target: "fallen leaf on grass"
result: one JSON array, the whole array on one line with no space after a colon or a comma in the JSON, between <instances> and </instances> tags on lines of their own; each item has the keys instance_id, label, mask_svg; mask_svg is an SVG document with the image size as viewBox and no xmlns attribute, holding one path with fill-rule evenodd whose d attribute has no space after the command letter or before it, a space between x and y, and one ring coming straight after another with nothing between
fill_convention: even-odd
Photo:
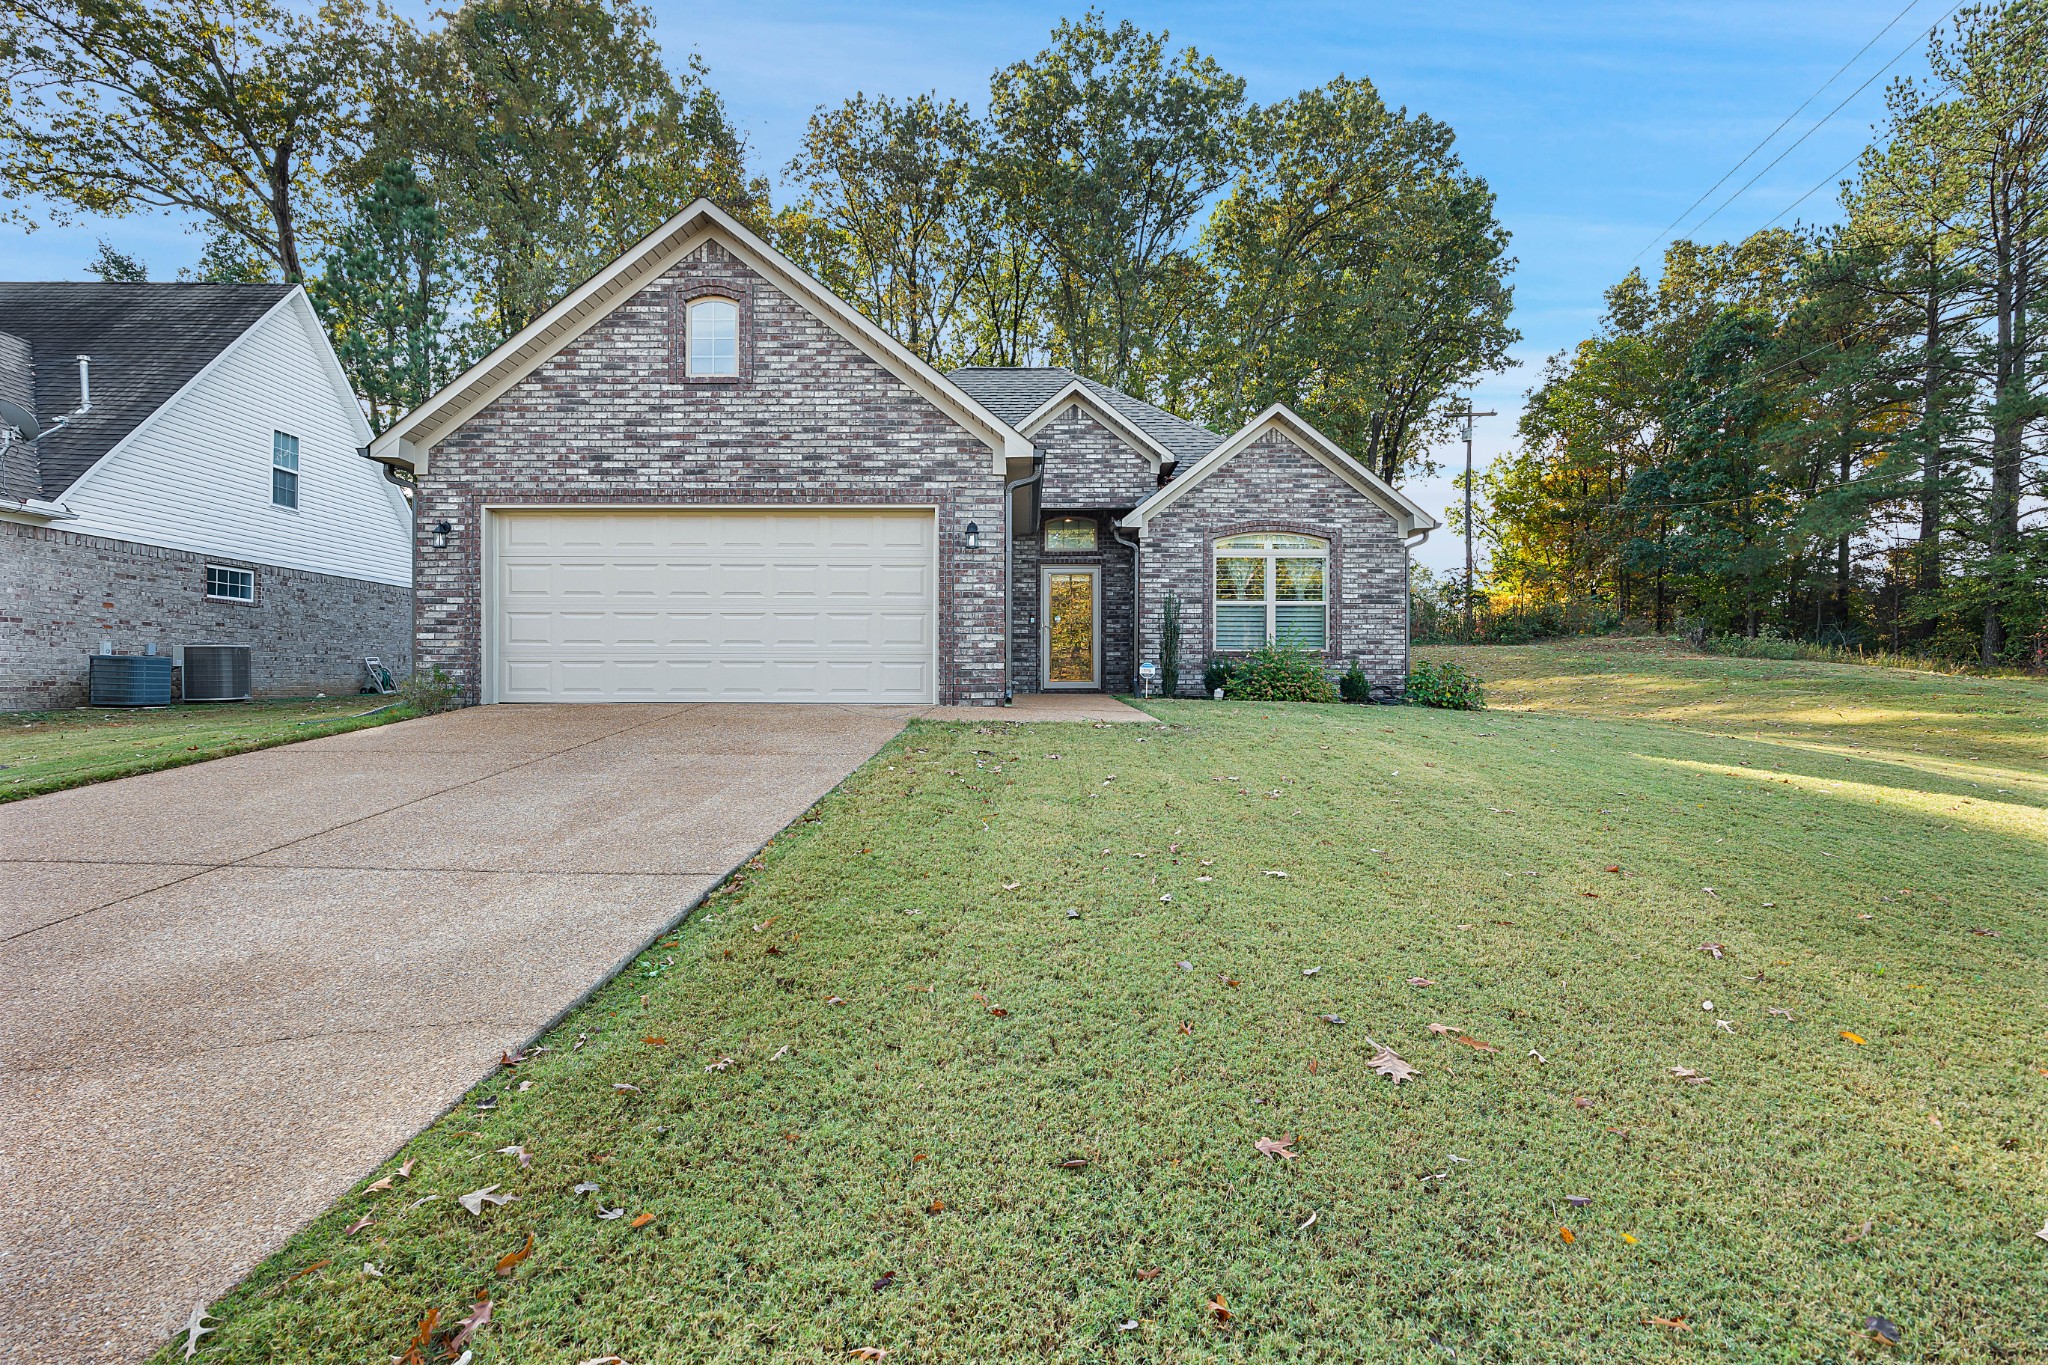
<instances>
[{"instance_id":1,"label":"fallen leaf on grass","mask_svg":"<svg viewBox=\"0 0 2048 1365\"><path fill-rule=\"evenodd\" d=\"M579 1183L572 1187L572 1193L579 1195L596 1192L601 1188L597 1182L586 1181Z\"/></svg>"},{"instance_id":2,"label":"fallen leaf on grass","mask_svg":"<svg viewBox=\"0 0 2048 1365\"><path fill-rule=\"evenodd\" d=\"M1376 1055L1369 1060L1368 1065L1377 1073L1399 1084L1419 1074L1415 1068L1396 1055L1391 1049L1380 1047Z\"/></svg>"},{"instance_id":3,"label":"fallen leaf on grass","mask_svg":"<svg viewBox=\"0 0 2048 1365\"><path fill-rule=\"evenodd\" d=\"M449 1340L448 1349L452 1353L467 1345L479 1330L490 1322L494 1303L486 1296L480 1296L472 1308L470 1315L458 1323L460 1330Z\"/></svg>"},{"instance_id":4,"label":"fallen leaf on grass","mask_svg":"<svg viewBox=\"0 0 2048 1365\"><path fill-rule=\"evenodd\" d=\"M1717 941L1698 945L1696 951L1707 953L1713 958L1717 960L1724 958L1723 945Z\"/></svg>"},{"instance_id":5,"label":"fallen leaf on grass","mask_svg":"<svg viewBox=\"0 0 2048 1365\"><path fill-rule=\"evenodd\" d=\"M1461 1031L1456 1027L1440 1023L1431 1023L1427 1025L1427 1032L1436 1035L1455 1035Z\"/></svg>"},{"instance_id":6,"label":"fallen leaf on grass","mask_svg":"<svg viewBox=\"0 0 2048 1365\"><path fill-rule=\"evenodd\" d=\"M942 1199L935 1197L931 1201L927 1209L928 1214L935 1215L942 1212L946 1206Z\"/></svg>"},{"instance_id":7,"label":"fallen leaf on grass","mask_svg":"<svg viewBox=\"0 0 2048 1365\"><path fill-rule=\"evenodd\" d=\"M599 1220L604 1221L616 1220L624 1215L625 1210L623 1206L617 1208L607 1209L600 1206L596 1215Z\"/></svg>"},{"instance_id":8,"label":"fallen leaf on grass","mask_svg":"<svg viewBox=\"0 0 2048 1365\"><path fill-rule=\"evenodd\" d=\"M1689 1084L1705 1084L1708 1079L1690 1068L1680 1067L1671 1067L1670 1073Z\"/></svg>"},{"instance_id":9,"label":"fallen leaf on grass","mask_svg":"<svg viewBox=\"0 0 2048 1365\"><path fill-rule=\"evenodd\" d=\"M1560 1227L1559 1232L1560 1237L1565 1243L1570 1244L1575 1242L1575 1236L1568 1227Z\"/></svg>"},{"instance_id":10,"label":"fallen leaf on grass","mask_svg":"<svg viewBox=\"0 0 2048 1365\"><path fill-rule=\"evenodd\" d=\"M1141 1281L1149 1281L1155 1279L1162 1273L1160 1268L1154 1267L1137 1271L1135 1278Z\"/></svg>"},{"instance_id":11,"label":"fallen leaf on grass","mask_svg":"<svg viewBox=\"0 0 2048 1365\"><path fill-rule=\"evenodd\" d=\"M1429 987L1438 984L1432 979L1420 977L1412 977L1407 979L1408 983L1412 986L1419 987Z\"/></svg>"},{"instance_id":12,"label":"fallen leaf on grass","mask_svg":"<svg viewBox=\"0 0 2048 1365\"><path fill-rule=\"evenodd\" d=\"M1973 935L1991 938L1997 938L2001 936L2000 932L1981 928L1970 928L1967 932Z\"/></svg>"},{"instance_id":13,"label":"fallen leaf on grass","mask_svg":"<svg viewBox=\"0 0 2048 1365\"><path fill-rule=\"evenodd\" d=\"M706 1065L705 1070L708 1073L725 1071L735 1064L735 1059L729 1056L722 1056L716 1061Z\"/></svg>"},{"instance_id":14,"label":"fallen leaf on grass","mask_svg":"<svg viewBox=\"0 0 2048 1365\"><path fill-rule=\"evenodd\" d=\"M383 1273L379 1267L368 1261L364 1261L361 1274L370 1278L383 1278Z\"/></svg>"},{"instance_id":15,"label":"fallen leaf on grass","mask_svg":"<svg viewBox=\"0 0 2048 1365\"><path fill-rule=\"evenodd\" d=\"M1566 1195L1566 1201L1574 1207L1588 1207L1592 1201L1591 1197L1582 1195Z\"/></svg>"},{"instance_id":16,"label":"fallen leaf on grass","mask_svg":"<svg viewBox=\"0 0 2048 1365\"><path fill-rule=\"evenodd\" d=\"M1781 1017L1789 1020L1793 1018L1792 1011L1776 1007L1772 1007L1768 1010L1770 1015L1776 1017Z\"/></svg>"},{"instance_id":17,"label":"fallen leaf on grass","mask_svg":"<svg viewBox=\"0 0 2048 1365\"><path fill-rule=\"evenodd\" d=\"M1866 1333L1890 1345L1899 1345L1901 1338L1901 1329L1897 1324L1882 1316L1872 1315L1867 1318L1863 1328Z\"/></svg>"},{"instance_id":18,"label":"fallen leaf on grass","mask_svg":"<svg viewBox=\"0 0 2048 1365\"><path fill-rule=\"evenodd\" d=\"M532 1157L521 1144L514 1144L496 1150L499 1154L512 1155L518 1159L521 1169L530 1168Z\"/></svg>"},{"instance_id":19,"label":"fallen leaf on grass","mask_svg":"<svg viewBox=\"0 0 2048 1365\"><path fill-rule=\"evenodd\" d=\"M871 1292L881 1292L892 1286L897 1277L897 1272L891 1270L883 1273L871 1286Z\"/></svg>"},{"instance_id":20,"label":"fallen leaf on grass","mask_svg":"<svg viewBox=\"0 0 2048 1365\"><path fill-rule=\"evenodd\" d=\"M992 1016L998 1018L1006 1018L1009 1012L1006 1008L998 1006L991 1005L987 1007L987 1012Z\"/></svg>"},{"instance_id":21,"label":"fallen leaf on grass","mask_svg":"<svg viewBox=\"0 0 2048 1365\"><path fill-rule=\"evenodd\" d=\"M1136 1331L1140 1325L1136 1320L1128 1320L1118 1325L1117 1330L1120 1332L1129 1332Z\"/></svg>"},{"instance_id":22,"label":"fallen leaf on grass","mask_svg":"<svg viewBox=\"0 0 2048 1365\"><path fill-rule=\"evenodd\" d=\"M648 1213L642 1213L634 1218L628 1226L637 1229L655 1221L655 1215Z\"/></svg>"},{"instance_id":23,"label":"fallen leaf on grass","mask_svg":"<svg viewBox=\"0 0 2048 1365\"><path fill-rule=\"evenodd\" d=\"M1859 1045L1863 1045L1867 1042L1863 1037L1853 1032L1844 1030L1840 1032L1840 1036L1851 1043Z\"/></svg>"},{"instance_id":24,"label":"fallen leaf on grass","mask_svg":"<svg viewBox=\"0 0 2048 1365\"><path fill-rule=\"evenodd\" d=\"M505 1254L496 1263L495 1272L499 1277L511 1274L513 1270L531 1255L535 1245L534 1235L529 1233L524 1246L518 1251Z\"/></svg>"},{"instance_id":25,"label":"fallen leaf on grass","mask_svg":"<svg viewBox=\"0 0 2048 1365\"><path fill-rule=\"evenodd\" d=\"M439 1322L439 1310L430 1308L424 1316L406 1351L398 1360L398 1365L423 1365L425 1349L431 1344L433 1333Z\"/></svg>"},{"instance_id":26,"label":"fallen leaf on grass","mask_svg":"<svg viewBox=\"0 0 2048 1365\"><path fill-rule=\"evenodd\" d=\"M890 1352L887 1348L869 1346L852 1349L849 1354L860 1360L879 1361L885 1359Z\"/></svg>"},{"instance_id":27,"label":"fallen leaf on grass","mask_svg":"<svg viewBox=\"0 0 2048 1365\"><path fill-rule=\"evenodd\" d=\"M365 1187L360 1193L365 1194L388 1190L393 1187L394 1177L387 1176L376 1181Z\"/></svg>"},{"instance_id":28,"label":"fallen leaf on grass","mask_svg":"<svg viewBox=\"0 0 2048 1365\"><path fill-rule=\"evenodd\" d=\"M1182 1020L1179 1026L1179 1032L1184 1035L1191 1036L1193 1032L1192 1020Z\"/></svg>"},{"instance_id":29,"label":"fallen leaf on grass","mask_svg":"<svg viewBox=\"0 0 2048 1365\"><path fill-rule=\"evenodd\" d=\"M764 931L772 925L779 916L771 916L762 922L752 926L753 932L759 933Z\"/></svg>"},{"instance_id":30,"label":"fallen leaf on grass","mask_svg":"<svg viewBox=\"0 0 2048 1365\"><path fill-rule=\"evenodd\" d=\"M629 1365L623 1357L616 1355L609 1355L590 1359L579 1363L579 1365Z\"/></svg>"},{"instance_id":31,"label":"fallen leaf on grass","mask_svg":"<svg viewBox=\"0 0 2048 1365\"><path fill-rule=\"evenodd\" d=\"M1212 1296L1207 1306L1219 1323L1230 1321L1233 1315L1228 1308L1221 1293Z\"/></svg>"},{"instance_id":32,"label":"fallen leaf on grass","mask_svg":"<svg viewBox=\"0 0 2048 1365\"><path fill-rule=\"evenodd\" d=\"M350 1236L370 1225L373 1220L373 1215L367 1213L344 1229L344 1236Z\"/></svg>"},{"instance_id":33,"label":"fallen leaf on grass","mask_svg":"<svg viewBox=\"0 0 2048 1365\"><path fill-rule=\"evenodd\" d=\"M842 997L834 995L827 998L824 1003L830 1006L842 1005L848 1002Z\"/></svg>"},{"instance_id":34,"label":"fallen leaf on grass","mask_svg":"<svg viewBox=\"0 0 2048 1365\"><path fill-rule=\"evenodd\" d=\"M1679 1331L1690 1331L1691 1327L1681 1318L1668 1318L1652 1315L1643 1320L1646 1325L1655 1325Z\"/></svg>"},{"instance_id":35,"label":"fallen leaf on grass","mask_svg":"<svg viewBox=\"0 0 2048 1365\"><path fill-rule=\"evenodd\" d=\"M1328 1024L1340 1026L1346 1022L1341 1016L1334 1014L1325 1014L1318 1017Z\"/></svg>"},{"instance_id":36,"label":"fallen leaf on grass","mask_svg":"<svg viewBox=\"0 0 2048 1365\"><path fill-rule=\"evenodd\" d=\"M1638 1239L1630 1233L1622 1233L1622 1239L1626 1244L1633 1245L1638 1244Z\"/></svg>"},{"instance_id":37,"label":"fallen leaf on grass","mask_svg":"<svg viewBox=\"0 0 2048 1365\"><path fill-rule=\"evenodd\" d=\"M667 1042L666 1036L648 1035L643 1037L643 1044L650 1046L665 1046Z\"/></svg>"},{"instance_id":38,"label":"fallen leaf on grass","mask_svg":"<svg viewBox=\"0 0 2048 1365\"><path fill-rule=\"evenodd\" d=\"M1593 1108L1593 1102L1589 1097L1583 1096L1575 1096L1572 1102L1575 1108Z\"/></svg>"},{"instance_id":39,"label":"fallen leaf on grass","mask_svg":"<svg viewBox=\"0 0 2048 1365\"><path fill-rule=\"evenodd\" d=\"M1297 1225L1297 1232L1305 1231L1317 1223L1319 1216L1318 1212L1312 1211L1306 1220Z\"/></svg>"},{"instance_id":40,"label":"fallen leaf on grass","mask_svg":"<svg viewBox=\"0 0 2048 1365\"><path fill-rule=\"evenodd\" d=\"M524 1053L501 1052L501 1058L500 1065L507 1068L514 1067L527 1060L528 1054Z\"/></svg>"},{"instance_id":41,"label":"fallen leaf on grass","mask_svg":"<svg viewBox=\"0 0 2048 1365\"><path fill-rule=\"evenodd\" d=\"M485 1204L496 1206L511 1202L516 1199L516 1195L498 1193L499 1186L494 1184L459 1197L458 1202L473 1215L481 1216Z\"/></svg>"},{"instance_id":42,"label":"fallen leaf on grass","mask_svg":"<svg viewBox=\"0 0 2048 1365\"><path fill-rule=\"evenodd\" d=\"M1062 1169L1079 1169L1087 1166L1089 1162L1083 1158L1071 1158L1058 1163L1057 1168Z\"/></svg>"},{"instance_id":43,"label":"fallen leaf on grass","mask_svg":"<svg viewBox=\"0 0 2048 1365\"><path fill-rule=\"evenodd\" d=\"M1256 1140L1255 1146L1258 1151L1266 1156L1292 1160L1299 1154L1289 1150L1296 1140L1293 1135L1284 1135L1276 1139L1261 1137Z\"/></svg>"},{"instance_id":44,"label":"fallen leaf on grass","mask_svg":"<svg viewBox=\"0 0 2048 1365\"><path fill-rule=\"evenodd\" d=\"M200 1337L218 1330L205 1326L204 1321L208 1317L203 1304L195 1307L181 1330L186 1334L184 1357L189 1360L195 1355Z\"/></svg>"},{"instance_id":45,"label":"fallen leaf on grass","mask_svg":"<svg viewBox=\"0 0 2048 1365\"><path fill-rule=\"evenodd\" d=\"M641 1093L641 1087L627 1083L613 1083L612 1088L618 1092L628 1092Z\"/></svg>"},{"instance_id":46,"label":"fallen leaf on grass","mask_svg":"<svg viewBox=\"0 0 2048 1365\"><path fill-rule=\"evenodd\" d=\"M322 1258L294 1274L285 1281L282 1287L286 1287L330 1264L332 1258Z\"/></svg>"},{"instance_id":47,"label":"fallen leaf on grass","mask_svg":"<svg viewBox=\"0 0 2048 1365\"><path fill-rule=\"evenodd\" d=\"M1453 1041L1486 1052L1497 1053L1501 1050L1496 1047L1483 1042L1460 1032Z\"/></svg>"},{"instance_id":48,"label":"fallen leaf on grass","mask_svg":"<svg viewBox=\"0 0 2048 1365\"><path fill-rule=\"evenodd\" d=\"M1320 973L1321 968L1318 966L1305 969L1302 972L1303 977L1312 977Z\"/></svg>"}]
</instances>

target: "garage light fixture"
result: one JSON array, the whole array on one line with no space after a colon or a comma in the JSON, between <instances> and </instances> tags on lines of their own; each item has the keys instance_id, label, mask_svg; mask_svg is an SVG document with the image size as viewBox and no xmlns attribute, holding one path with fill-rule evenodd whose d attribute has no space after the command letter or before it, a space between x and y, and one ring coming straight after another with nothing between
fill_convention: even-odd
<instances>
[{"instance_id":1,"label":"garage light fixture","mask_svg":"<svg viewBox=\"0 0 2048 1365\"><path fill-rule=\"evenodd\" d=\"M451 525L446 519L436 523L432 531L432 544L435 549L446 549L452 529Z\"/></svg>"},{"instance_id":2,"label":"garage light fixture","mask_svg":"<svg viewBox=\"0 0 2048 1365\"><path fill-rule=\"evenodd\" d=\"M968 550L978 550L980 546L980 530L977 523L970 521L965 528L965 545Z\"/></svg>"}]
</instances>

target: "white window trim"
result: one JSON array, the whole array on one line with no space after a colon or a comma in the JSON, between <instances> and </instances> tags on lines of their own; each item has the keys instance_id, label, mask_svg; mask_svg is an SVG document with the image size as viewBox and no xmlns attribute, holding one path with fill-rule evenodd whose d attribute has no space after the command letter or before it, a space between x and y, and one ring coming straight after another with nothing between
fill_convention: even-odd
<instances>
[{"instance_id":1,"label":"white window trim","mask_svg":"<svg viewBox=\"0 0 2048 1365\"><path fill-rule=\"evenodd\" d=\"M741 311L738 301L715 293L691 300L686 304L685 371L689 378L738 379L741 372ZM731 369L699 370L696 341L699 314L703 309L720 305L729 311L732 319L733 345Z\"/></svg>"},{"instance_id":2,"label":"white window trim","mask_svg":"<svg viewBox=\"0 0 2048 1365\"><path fill-rule=\"evenodd\" d=\"M256 600L256 576L254 570L240 566L208 563L204 566L205 578L205 599L242 605L254 605ZM249 586L247 597L218 594L213 591L213 578L216 573L224 575L245 575Z\"/></svg>"},{"instance_id":3,"label":"white window trim","mask_svg":"<svg viewBox=\"0 0 2048 1365\"><path fill-rule=\"evenodd\" d=\"M300 438L291 433L274 429L271 472L271 505L277 509L294 512L299 511L303 500L303 482ZM292 501L288 503L278 501L276 475L281 472L292 476ZM292 441L292 463L289 467L280 462L281 451L279 437Z\"/></svg>"},{"instance_id":4,"label":"white window trim","mask_svg":"<svg viewBox=\"0 0 2048 1365\"><path fill-rule=\"evenodd\" d=\"M1330 589L1329 542L1319 537L1306 537L1320 542L1320 549L1303 548L1226 549L1227 542L1240 537L1222 537L1212 544L1210 572L1211 643L1220 652L1227 652L1219 645L1218 612L1223 608L1263 605L1265 609L1264 645L1277 643L1277 608L1281 606L1302 607L1320 605L1323 610L1323 642L1321 646L1299 646L1327 655L1330 645ZM1221 562L1226 559L1263 560L1264 603L1246 601L1223 602L1216 593L1215 577ZM1322 581L1323 597L1320 603L1300 601L1281 601L1277 596L1276 560L1280 559L1316 559L1323 564ZM1248 531L1247 536L1261 534Z\"/></svg>"}]
</instances>

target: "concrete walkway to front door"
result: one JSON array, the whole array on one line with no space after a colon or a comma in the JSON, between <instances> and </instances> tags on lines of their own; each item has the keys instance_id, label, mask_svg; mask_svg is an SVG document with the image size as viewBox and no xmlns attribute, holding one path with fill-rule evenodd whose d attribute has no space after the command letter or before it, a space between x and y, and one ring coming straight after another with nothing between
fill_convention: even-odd
<instances>
[{"instance_id":1,"label":"concrete walkway to front door","mask_svg":"<svg viewBox=\"0 0 2048 1365\"><path fill-rule=\"evenodd\" d=\"M477 708L0 805L0 1343L9 1361L106 1363L142 1357L490 1071L502 1051L528 1040L689 909L719 880L896 734L917 707L605 705Z\"/></svg>"}]
</instances>

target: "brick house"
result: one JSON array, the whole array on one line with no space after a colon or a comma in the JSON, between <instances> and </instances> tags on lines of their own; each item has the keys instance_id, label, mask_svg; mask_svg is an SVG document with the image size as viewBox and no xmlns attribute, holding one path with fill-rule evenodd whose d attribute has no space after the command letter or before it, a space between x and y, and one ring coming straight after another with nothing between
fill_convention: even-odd
<instances>
[{"instance_id":1,"label":"brick house","mask_svg":"<svg viewBox=\"0 0 2048 1365\"><path fill-rule=\"evenodd\" d=\"M249 644L253 695L354 694L367 681L365 658L372 655L403 677L412 652L411 515L403 491L358 454L372 435L303 289L278 285L0 282L0 709L67 707L86 700L89 656L97 652L181 656L189 644Z\"/></svg>"},{"instance_id":2,"label":"brick house","mask_svg":"<svg viewBox=\"0 0 2048 1365\"><path fill-rule=\"evenodd\" d=\"M1407 672L1407 551L1437 523L1282 406L1225 437L1061 368L933 370L741 224L699 200L375 440L368 454L417 478L417 665L443 669L470 701L753 700L998 704L1014 693L1061 688L1133 691L1137 664L1157 661L1160 614L1171 595L1182 604L1182 691L1198 690L1205 657L1281 639L1392 685Z\"/></svg>"}]
</instances>

